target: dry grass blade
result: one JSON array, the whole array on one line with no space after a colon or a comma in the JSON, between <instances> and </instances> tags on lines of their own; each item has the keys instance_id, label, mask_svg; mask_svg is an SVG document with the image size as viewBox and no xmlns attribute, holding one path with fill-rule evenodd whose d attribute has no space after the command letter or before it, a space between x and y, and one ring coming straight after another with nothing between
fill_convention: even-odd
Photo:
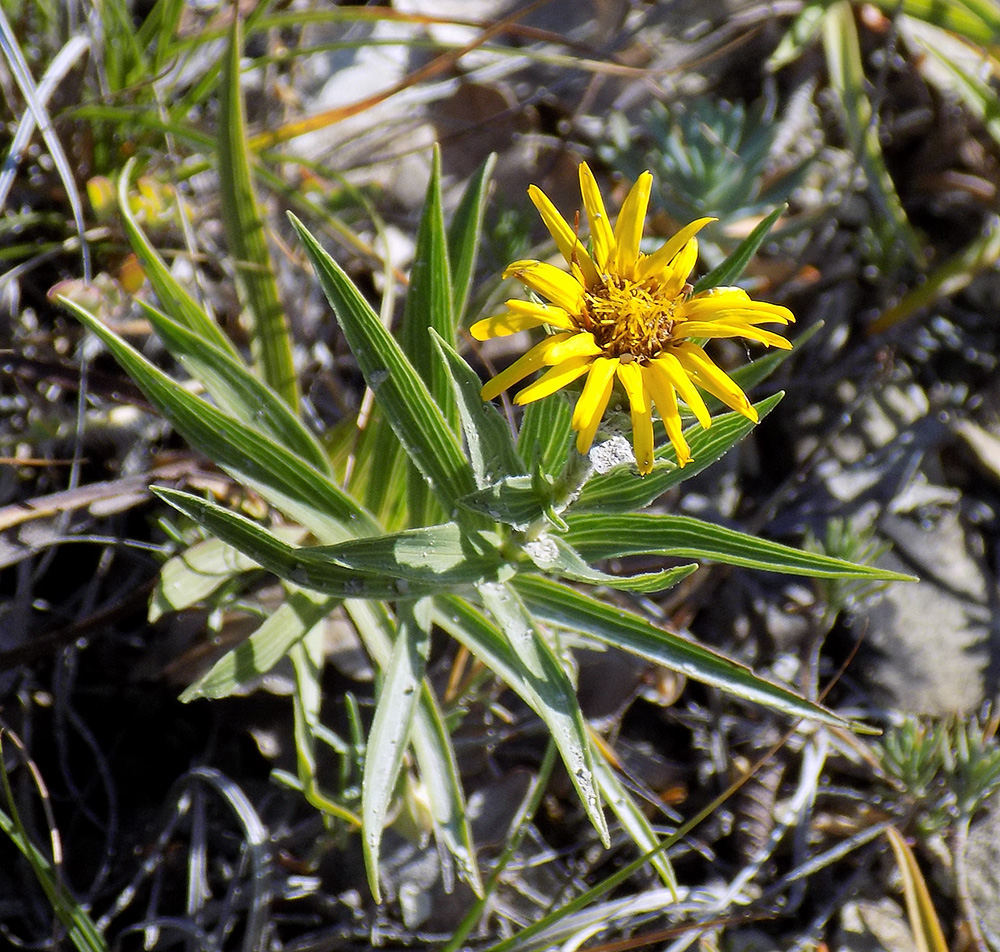
<instances>
[{"instance_id":1,"label":"dry grass blade","mask_svg":"<svg viewBox=\"0 0 1000 952\"><path fill-rule=\"evenodd\" d=\"M906 907L911 928L918 952L948 952L948 947L927 886L913 853L900 832L894 827L888 827L885 832L891 844L902 880Z\"/></svg>"}]
</instances>

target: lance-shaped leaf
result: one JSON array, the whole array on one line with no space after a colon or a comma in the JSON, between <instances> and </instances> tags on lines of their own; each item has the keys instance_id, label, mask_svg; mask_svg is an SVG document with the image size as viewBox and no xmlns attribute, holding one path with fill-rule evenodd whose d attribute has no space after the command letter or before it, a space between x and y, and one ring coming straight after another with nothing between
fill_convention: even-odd
<instances>
[{"instance_id":1,"label":"lance-shaped leaf","mask_svg":"<svg viewBox=\"0 0 1000 952\"><path fill-rule=\"evenodd\" d=\"M443 216L440 181L441 169L439 149L435 146L423 212L418 230L399 337L403 352L422 380L450 428L457 433L458 423L455 398L447 372L438 354L430 344L431 328L446 341L454 341L455 333L450 269ZM422 525L438 516L431 506L428 485L421 472L411 461L408 471L407 493L409 513L414 524Z\"/></svg>"},{"instance_id":2,"label":"lance-shaped leaf","mask_svg":"<svg viewBox=\"0 0 1000 952\"><path fill-rule=\"evenodd\" d=\"M430 646L429 604L424 601L400 603L394 644L379 692L374 717L367 741L362 789L362 820L363 852L370 888L376 903L381 901L378 866L383 827L396 786L413 721Z\"/></svg>"},{"instance_id":3,"label":"lance-shaped leaf","mask_svg":"<svg viewBox=\"0 0 1000 952\"><path fill-rule=\"evenodd\" d=\"M358 597L387 600L418 597L509 574L496 557L489 557L490 543L482 538L473 541L463 536L453 524L389 536L378 536L340 546L292 547L263 527L232 511L184 492L158 487L152 490L167 502L276 575L300 586L341 598Z\"/></svg>"},{"instance_id":4,"label":"lance-shaped leaf","mask_svg":"<svg viewBox=\"0 0 1000 952\"><path fill-rule=\"evenodd\" d=\"M291 339L279 295L264 228L253 187L240 79L242 44L240 17L234 15L220 82L219 110L220 116L217 149L222 219L226 232L228 246L235 260L238 284L251 317L250 340L255 362L263 379L294 411L298 411L298 388L292 355Z\"/></svg>"},{"instance_id":5,"label":"lance-shaped leaf","mask_svg":"<svg viewBox=\"0 0 1000 952\"><path fill-rule=\"evenodd\" d=\"M280 399L273 390L248 371L243 364L205 339L144 302L139 302L168 350L195 379L199 380L221 408L273 439L326 475L332 474L329 461L318 441L284 400Z\"/></svg>"},{"instance_id":6,"label":"lance-shaped leaf","mask_svg":"<svg viewBox=\"0 0 1000 952\"><path fill-rule=\"evenodd\" d=\"M553 475L559 473L565 465L570 449L572 411L569 402L563 393L558 392L540 400L534 401L525 408L518 437L518 448L530 471Z\"/></svg>"},{"instance_id":7,"label":"lance-shaped leaf","mask_svg":"<svg viewBox=\"0 0 1000 952\"><path fill-rule=\"evenodd\" d=\"M413 462L426 478L448 514L452 512L457 501L475 488L474 475L460 444L423 382L390 334L347 276L293 215L292 221L312 262L360 369L388 421Z\"/></svg>"},{"instance_id":8,"label":"lance-shaped leaf","mask_svg":"<svg viewBox=\"0 0 1000 952\"><path fill-rule=\"evenodd\" d=\"M552 534L548 534L524 544L523 551L542 572L572 581L605 586L622 591L659 592L671 587L687 577L698 568L697 564L685 565L655 572L629 576L615 576L592 568L571 545L561 538ZM617 517L604 517L610 520Z\"/></svg>"},{"instance_id":9,"label":"lance-shaped leaf","mask_svg":"<svg viewBox=\"0 0 1000 952\"><path fill-rule=\"evenodd\" d=\"M457 323L461 318L467 302L480 243L488 189L496 159L496 154L490 154L483 162L468 183L452 217L447 236L452 288L452 312Z\"/></svg>"},{"instance_id":10,"label":"lance-shaped leaf","mask_svg":"<svg viewBox=\"0 0 1000 952\"><path fill-rule=\"evenodd\" d=\"M451 522L330 545L298 548L299 557L318 562L328 562L353 571L386 575L415 582L436 581L446 585L456 585L494 579L511 573L500 551L501 540L495 533L487 531L465 531L458 524Z\"/></svg>"},{"instance_id":11,"label":"lance-shaped leaf","mask_svg":"<svg viewBox=\"0 0 1000 952\"><path fill-rule=\"evenodd\" d=\"M303 590L291 590L286 593L286 599L258 628L249 638L222 656L209 671L186 689L181 696L181 702L187 702L200 698L219 698L228 696L270 671L286 654L331 613L340 601Z\"/></svg>"},{"instance_id":12,"label":"lance-shaped leaf","mask_svg":"<svg viewBox=\"0 0 1000 952\"><path fill-rule=\"evenodd\" d=\"M512 582L528 609L538 618L576 632L588 634L600 641L623 649L737 696L796 717L807 718L842 727L854 726L822 707L785 688L757 676L748 668L693 642L688 641L616 606L608 606L557 582L531 575L520 575Z\"/></svg>"},{"instance_id":13,"label":"lance-shaped leaf","mask_svg":"<svg viewBox=\"0 0 1000 952\"><path fill-rule=\"evenodd\" d=\"M547 496L541 491L537 481L528 476L512 476L486 486L462 498L459 502L462 508L482 515L494 522L506 524L521 532L545 514L552 503L551 494Z\"/></svg>"},{"instance_id":14,"label":"lance-shaped leaf","mask_svg":"<svg viewBox=\"0 0 1000 952\"><path fill-rule=\"evenodd\" d=\"M130 179L135 160L131 159L126 163L118 182L118 203L126 236L163 308L176 321L196 333L199 337L226 352L236 360L240 359L235 346L216 323L176 279L162 258L141 229L131 209L128 193Z\"/></svg>"},{"instance_id":15,"label":"lance-shaped leaf","mask_svg":"<svg viewBox=\"0 0 1000 952\"><path fill-rule=\"evenodd\" d=\"M101 339L151 402L191 445L242 481L254 487L272 504L291 518L307 526L322 539L332 541L378 532L378 527L369 515L326 477L288 450L188 391L157 368L89 313L64 297L60 301Z\"/></svg>"},{"instance_id":16,"label":"lance-shaped leaf","mask_svg":"<svg viewBox=\"0 0 1000 952\"><path fill-rule=\"evenodd\" d=\"M871 566L862 565L825 555L804 551L690 517L648 513L627 513L611 515L595 513L580 513L567 515L569 530L565 539L588 561L642 554L700 559L789 574L826 578L860 578L905 581L913 577Z\"/></svg>"},{"instance_id":17,"label":"lance-shaped leaf","mask_svg":"<svg viewBox=\"0 0 1000 952\"><path fill-rule=\"evenodd\" d=\"M508 425L496 408L481 398L481 381L465 360L438 334L432 330L430 335L449 376L456 400L466 444L478 487L482 488L506 477L515 476L526 472L513 441Z\"/></svg>"},{"instance_id":18,"label":"lance-shaped leaf","mask_svg":"<svg viewBox=\"0 0 1000 952\"><path fill-rule=\"evenodd\" d=\"M646 507L666 491L686 479L698 474L720 458L753 429L754 423L741 414L732 412L714 418L710 429L704 430L696 425L684 430L694 459L683 468L659 467L643 479L637 479L630 467L620 467L605 474L594 476L587 482L576 501L567 512L596 511L609 513L630 512ZM784 394L780 392L754 405L760 418L765 417L777 404ZM657 451L657 459L674 459L673 447L666 446Z\"/></svg>"},{"instance_id":19,"label":"lance-shaped leaf","mask_svg":"<svg viewBox=\"0 0 1000 952\"><path fill-rule=\"evenodd\" d=\"M154 622L167 612L182 610L202 601L228 581L240 575L259 568L258 564L219 539L212 538L196 543L180 554L171 558L161 567L149 606L149 621Z\"/></svg>"},{"instance_id":20,"label":"lance-shaped leaf","mask_svg":"<svg viewBox=\"0 0 1000 952\"><path fill-rule=\"evenodd\" d=\"M483 889L468 821L468 814L451 739L441 710L433 691L424 678L421 688L419 705L416 709L411 738L421 776L425 784L436 833L458 863L460 871L478 897L483 895ZM345 605L366 648L378 666L383 669L388 666L395 635L391 618L385 606L377 602L350 600ZM442 878L447 880L447 867L442 863Z\"/></svg>"},{"instance_id":21,"label":"lance-shaped leaf","mask_svg":"<svg viewBox=\"0 0 1000 952\"><path fill-rule=\"evenodd\" d=\"M608 832L594 778L592 754L584 720L572 684L563 668L516 592L509 585L489 583L478 587L484 605L499 625L521 667L539 693L539 699L544 706L544 714L540 714L550 729L584 809L605 845L610 843Z\"/></svg>"}]
</instances>

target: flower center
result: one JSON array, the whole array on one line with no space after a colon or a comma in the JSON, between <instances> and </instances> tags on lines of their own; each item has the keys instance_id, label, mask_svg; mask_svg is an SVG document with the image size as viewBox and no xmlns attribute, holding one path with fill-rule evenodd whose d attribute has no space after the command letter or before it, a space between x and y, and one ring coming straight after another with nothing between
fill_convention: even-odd
<instances>
[{"instance_id":1,"label":"flower center","mask_svg":"<svg viewBox=\"0 0 1000 952\"><path fill-rule=\"evenodd\" d=\"M664 295L657 284L649 282L638 283L617 275L608 275L602 284L584 292L584 325L594 336L597 343L611 357L630 357L641 360L656 357L671 340L675 321L674 312L680 298Z\"/></svg>"}]
</instances>

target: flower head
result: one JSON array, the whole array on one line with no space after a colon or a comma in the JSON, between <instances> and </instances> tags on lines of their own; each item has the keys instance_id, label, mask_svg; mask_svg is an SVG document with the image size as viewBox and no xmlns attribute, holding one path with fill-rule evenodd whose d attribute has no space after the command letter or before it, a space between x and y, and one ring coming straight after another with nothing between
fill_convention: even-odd
<instances>
[{"instance_id":1,"label":"flower head","mask_svg":"<svg viewBox=\"0 0 1000 952\"><path fill-rule=\"evenodd\" d=\"M652 183L652 174L644 171L630 191L612 228L595 178L585 162L579 168L582 197L591 235L590 251L540 188L529 186L530 197L566 261L568 271L538 260L518 260L508 266L503 277L514 277L549 303L509 300L505 313L477 322L469 330L478 341L544 325L551 333L483 387L482 398L489 400L539 369L546 372L516 394L515 403L526 404L544 397L586 375L572 418L579 453L589 452L617 379L630 404L636 462L642 476L653 469L653 405L658 412L682 467L693 458L683 435L677 401L680 397L705 429L712 422L699 388L755 422L758 414L737 384L710 359L696 339L739 337L786 349L792 346L785 338L757 326L762 323L786 324L795 320L787 307L754 301L739 287L720 287L694 294L687 280L698 258L697 232L715 218L701 218L687 225L650 255L642 254L639 247Z\"/></svg>"}]
</instances>

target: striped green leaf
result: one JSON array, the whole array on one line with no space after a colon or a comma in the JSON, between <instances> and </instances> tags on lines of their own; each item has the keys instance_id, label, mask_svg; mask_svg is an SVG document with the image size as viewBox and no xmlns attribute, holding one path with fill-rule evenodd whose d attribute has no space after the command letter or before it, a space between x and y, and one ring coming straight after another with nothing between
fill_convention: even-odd
<instances>
[{"instance_id":1,"label":"striped green leaf","mask_svg":"<svg viewBox=\"0 0 1000 952\"><path fill-rule=\"evenodd\" d=\"M905 581L912 577L880 568L857 564L825 555L805 551L689 517L650 513L601 514L597 513L571 513L565 518L570 528L565 539L588 561L642 554L698 559L788 574L825 578L860 578Z\"/></svg>"},{"instance_id":2,"label":"striped green leaf","mask_svg":"<svg viewBox=\"0 0 1000 952\"><path fill-rule=\"evenodd\" d=\"M376 903L381 901L378 864L383 830L395 791L415 714L430 647L429 604L424 601L400 603L394 645L378 694L374 716L367 740L362 789L362 847L370 888Z\"/></svg>"},{"instance_id":3,"label":"striped green leaf","mask_svg":"<svg viewBox=\"0 0 1000 952\"><path fill-rule=\"evenodd\" d=\"M275 441L328 477L332 471L326 454L318 441L284 400L280 399L273 390L248 371L242 362L144 302L140 302L147 316L168 350L194 378L201 382L221 408Z\"/></svg>"},{"instance_id":4,"label":"striped green leaf","mask_svg":"<svg viewBox=\"0 0 1000 952\"><path fill-rule=\"evenodd\" d=\"M420 702L415 712L410 738L427 794L437 836L457 862L460 872L478 897L482 895L482 886L468 820L468 813L451 739L436 697L425 679L421 685ZM394 625L386 607L377 602L350 600L345 605L368 652L382 670L388 666L395 637ZM443 866L442 873L446 879L447 868Z\"/></svg>"},{"instance_id":5,"label":"striped green leaf","mask_svg":"<svg viewBox=\"0 0 1000 952\"><path fill-rule=\"evenodd\" d=\"M529 404L524 412L518 437L518 448L531 473L536 471L553 476L561 472L567 460L571 444L571 426L572 410L564 394L560 392Z\"/></svg>"},{"instance_id":6,"label":"striped green leaf","mask_svg":"<svg viewBox=\"0 0 1000 952\"><path fill-rule=\"evenodd\" d=\"M548 726L561 754L568 773L588 817L606 846L610 843L606 822L601 809L599 793L595 783L592 753L586 727L572 683L516 591L508 585L491 583L480 585L478 589L484 605L496 621L527 679L539 693L538 700L543 706L539 714Z\"/></svg>"},{"instance_id":7,"label":"striped green leaf","mask_svg":"<svg viewBox=\"0 0 1000 952\"><path fill-rule=\"evenodd\" d=\"M592 568L570 544L557 536L550 534L525 544L524 551L535 565L546 574L558 576L570 581L609 587L620 591L659 592L667 589L680 582L698 568L696 564L680 566L655 572L629 576L615 576ZM600 516L612 522L621 517L609 516Z\"/></svg>"},{"instance_id":8,"label":"striped green leaf","mask_svg":"<svg viewBox=\"0 0 1000 952\"><path fill-rule=\"evenodd\" d=\"M496 161L496 154L489 154L468 183L452 217L447 236L452 283L452 311L457 324L464 313L475 269L477 255L481 242L481 233L490 181Z\"/></svg>"},{"instance_id":9,"label":"striped green leaf","mask_svg":"<svg viewBox=\"0 0 1000 952\"><path fill-rule=\"evenodd\" d=\"M335 541L379 531L373 519L329 479L279 444L192 394L157 368L89 313L64 297L60 301L105 344L151 402L191 445L242 481L254 487L272 504L291 518L307 526L319 537L327 541Z\"/></svg>"},{"instance_id":10,"label":"striped green leaf","mask_svg":"<svg viewBox=\"0 0 1000 952\"><path fill-rule=\"evenodd\" d=\"M475 478L457 437L431 396L427 387L384 326L347 276L298 220L291 217L365 379L393 430L413 463L430 483L445 512L451 514L458 499L475 489Z\"/></svg>"},{"instance_id":11,"label":"striped green leaf","mask_svg":"<svg viewBox=\"0 0 1000 952\"><path fill-rule=\"evenodd\" d=\"M228 509L181 491L157 487L153 492L272 573L295 584L333 596L384 599L413 598L510 575L498 558L495 542L484 534L463 534L454 523L328 546L295 547L288 545L264 527Z\"/></svg>"},{"instance_id":12,"label":"striped green leaf","mask_svg":"<svg viewBox=\"0 0 1000 952\"><path fill-rule=\"evenodd\" d=\"M505 478L525 473L525 468L514 445L509 426L494 406L481 399L481 381L465 360L442 337L432 330L431 337L441 360L448 373L458 407L463 433L477 484L481 489Z\"/></svg>"},{"instance_id":13,"label":"striped green leaf","mask_svg":"<svg viewBox=\"0 0 1000 952\"><path fill-rule=\"evenodd\" d=\"M700 279L693 288L695 294L708 289L735 284L777 221L787 208L787 205L780 205L764 218L726 259Z\"/></svg>"},{"instance_id":14,"label":"striped green leaf","mask_svg":"<svg viewBox=\"0 0 1000 952\"><path fill-rule=\"evenodd\" d=\"M270 671L285 655L334 610L339 601L304 590L289 590L282 604L265 620L249 638L222 656L209 671L186 689L181 696L182 703L202 698L219 698L228 696Z\"/></svg>"},{"instance_id":15,"label":"striped green leaf","mask_svg":"<svg viewBox=\"0 0 1000 952\"><path fill-rule=\"evenodd\" d=\"M806 718L841 727L853 726L835 714L789 690L759 677L748 668L671 632L659 628L642 618L618 607L603 604L584 594L557 582L534 576L520 575L512 583L529 611L540 620L580 633L589 635L606 644L616 646L734 695L792 716Z\"/></svg>"},{"instance_id":16,"label":"striped green leaf","mask_svg":"<svg viewBox=\"0 0 1000 952\"><path fill-rule=\"evenodd\" d=\"M264 227L253 186L240 79L242 44L240 17L234 15L220 82L219 112L220 118L216 153L217 157L222 217L229 249L235 259L237 281L251 318L250 341L256 367L266 384L297 413L299 400L290 333L279 296Z\"/></svg>"},{"instance_id":17,"label":"striped green leaf","mask_svg":"<svg viewBox=\"0 0 1000 952\"><path fill-rule=\"evenodd\" d=\"M152 245L138 223L131 209L128 192L135 159L130 159L118 180L118 203L126 236L163 308L177 323L181 324L218 349L226 352L235 360L240 360L235 346L216 323L177 280L158 252Z\"/></svg>"}]
</instances>

